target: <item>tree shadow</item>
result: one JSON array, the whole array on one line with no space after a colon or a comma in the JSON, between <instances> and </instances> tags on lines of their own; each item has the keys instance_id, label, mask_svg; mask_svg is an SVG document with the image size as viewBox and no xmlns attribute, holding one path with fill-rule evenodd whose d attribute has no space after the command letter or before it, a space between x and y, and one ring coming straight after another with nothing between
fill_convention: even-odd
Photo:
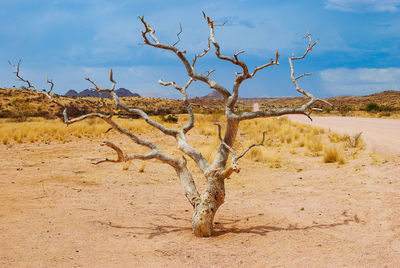
<instances>
[{"instance_id":1,"label":"tree shadow","mask_svg":"<svg viewBox=\"0 0 400 268\"><path fill-rule=\"evenodd\" d=\"M251 226L246 228L231 226L243 221L247 221L251 218L257 217L257 215L238 219L223 219L219 222L215 222L214 231L212 237L217 237L229 233L240 234L244 233L251 234L256 234L262 236L266 236L269 232L280 231L294 231L318 229L322 229L333 228L333 227L347 225L351 222L359 223L360 221L357 215L351 217L347 216L347 218L341 221L325 224L316 224L300 227L296 224L285 227L262 225ZM133 226L126 226L113 223L112 222L96 221L96 223L113 228L129 230L135 230L127 233L137 235L145 235L147 239L152 239L155 237L172 233L176 233L190 230L191 221L187 218L182 218L168 214L158 214L156 215L169 218L175 221L183 221L185 226L169 225L163 225L151 223L147 227Z\"/></svg>"},{"instance_id":2,"label":"tree shadow","mask_svg":"<svg viewBox=\"0 0 400 268\"><path fill-rule=\"evenodd\" d=\"M127 232L136 235L146 235L148 239L151 239L157 236L166 235L166 234L179 232L191 230L190 225L186 227L182 227L169 225L160 225L151 223L148 227L132 226L125 226L112 223L112 222L96 221L96 222L102 224L100 225L107 226L113 228L121 229L136 230L133 232Z\"/></svg>"},{"instance_id":3,"label":"tree shadow","mask_svg":"<svg viewBox=\"0 0 400 268\"><path fill-rule=\"evenodd\" d=\"M214 230L213 236L220 236L229 233L233 233L238 234L242 233L255 234L263 236L267 235L267 233L277 231L297 231L304 230L321 229L325 229L332 228L338 226L348 225L351 222L359 223L360 221L356 214L354 217L349 217L341 221L327 224L314 224L312 225L299 227L297 224L292 225L292 224L286 227L271 226L267 225L262 225L252 226L245 228L241 228L233 226L234 227L225 226L226 224L221 222L217 224ZM235 223L239 222L244 219L234 220L234 224ZM250 219L247 216L246 220Z\"/></svg>"}]
</instances>

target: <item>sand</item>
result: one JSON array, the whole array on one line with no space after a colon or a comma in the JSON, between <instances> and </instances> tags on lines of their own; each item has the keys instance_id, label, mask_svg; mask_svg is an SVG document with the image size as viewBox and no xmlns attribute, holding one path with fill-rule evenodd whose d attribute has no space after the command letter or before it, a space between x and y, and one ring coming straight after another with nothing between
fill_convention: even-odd
<instances>
[{"instance_id":1,"label":"sand","mask_svg":"<svg viewBox=\"0 0 400 268\"><path fill-rule=\"evenodd\" d=\"M261 164L243 160L241 173L228 180L226 186L226 203L220 208L215 219L215 236L208 238L196 238L191 234L190 225L192 209L186 200L172 168L157 162L148 162L143 173L138 172L140 162L133 162L129 170L123 170L122 165L109 163L95 166L90 163L106 156L113 157L112 151L99 146L99 140L83 140L62 144L25 144L0 147L0 267L289 267L400 267L400 159L397 154L383 150L374 151L373 141L378 143L378 148L385 148L390 131L369 131L362 129L367 139L368 147L355 159L350 159L343 165L322 163L321 158L304 159L300 154L294 155L280 168L267 168ZM364 119L352 118L340 118L340 126L352 131L355 124ZM199 188L204 188L202 176L195 174ZM400 140L394 139L394 149ZM384 122L379 129L388 125ZM375 119L369 119L372 125Z\"/></svg>"}]
</instances>

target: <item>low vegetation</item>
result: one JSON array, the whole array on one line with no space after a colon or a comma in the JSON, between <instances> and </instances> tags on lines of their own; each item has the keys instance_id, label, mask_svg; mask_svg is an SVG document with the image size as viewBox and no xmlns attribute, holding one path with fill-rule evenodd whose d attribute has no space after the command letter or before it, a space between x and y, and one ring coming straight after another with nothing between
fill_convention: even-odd
<instances>
[{"instance_id":1,"label":"low vegetation","mask_svg":"<svg viewBox=\"0 0 400 268\"><path fill-rule=\"evenodd\" d=\"M391 118L400 118L400 91L387 91L363 97L335 97L327 99L334 107L321 107L323 111L317 115L332 116L347 116L368 117ZM39 93L29 90L0 89L0 118L13 118L17 121L24 121L30 117L43 117L49 119L53 119L59 117L61 113L60 108L53 104L49 104L47 100ZM122 100L129 106L141 109L151 115L161 115L168 119L168 115L188 113L187 112L182 101L156 98L136 97L123 97ZM251 111L255 102L259 103L260 110L298 107L306 100L302 97L293 97L289 98L272 98L240 99L235 108L240 112ZM89 97L82 97L76 98L57 96L56 98L63 103L68 105L71 116L76 116L97 110L100 103L99 98ZM222 98L194 98L190 100L191 101L194 112L200 114L223 114ZM115 108L115 113L122 117L128 117L128 114ZM107 99L106 102L112 104L111 100Z\"/></svg>"},{"instance_id":2,"label":"low vegetation","mask_svg":"<svg viewBox=\"0 0 400 268\"><path fill-rule=\"evenodd\" d=\"M260 132L266 131L265 146L255 147L244 157L254 161L267 164L269 168L279 168L283 166L282 159L284 154L298 154L310 157L321 157L324 162L329 163L336 162L343 165L346 158L350 158L354 152L363 148L361 133L354 136L342 135L316 127L309 126L293 122L284 117L280 118L265 118L242 122L240 133L234 148L240 151L261 138ZM35 143L70 142L78 138L97 139L104 139L108 135L113 135L112 131L105 133L109 128L103 120L91 119L67 126L58 119L28 118L23 122L16 122L15 120L5 119L0 119L0 142L4 145L12 146L13 144L28 143ZM213 159L220 143L217 137L217 128L215 123L225 124L224 117L218 114L208 115L198 114L196 127L190 137L196 145L201 145L200 150L207 160ZM142 119L132 119L120 118L116 120L124 127L139 135L151 133L157 135ZM153 120L161 122L175 129L187 122L188 115L170 115L175 120L166 120L169 116L152 116ZM129 169L130 163L122 168Z\"/></svg>"}]
</instances>

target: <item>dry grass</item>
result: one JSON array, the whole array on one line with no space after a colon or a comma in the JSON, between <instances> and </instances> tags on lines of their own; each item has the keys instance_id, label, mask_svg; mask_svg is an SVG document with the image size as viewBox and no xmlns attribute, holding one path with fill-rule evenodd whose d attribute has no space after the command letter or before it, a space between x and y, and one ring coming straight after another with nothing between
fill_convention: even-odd
<instances>
[{"instance_id":1,"label":"dry grass","mask_svg":"<svg viewBox=\"0 0 400 268\"><path fill-rule=\"evenodd\" d=\"M33 118L25 122L14 122L9 120L3 119L0 120L0 140L5 145L11 143L33 143L37 142L42 143L46 143L55 141L62 142L68 142L75 138L98 138L106 134L103 133L110 127L105 122L99 119L90 119L70 125L68 126L58 119L48 120L41 118ZM137 119L133 120L121 119L114 120L119 123L124 127L137 134L141 134L151 131L151 127L142 120Z\"/></svg>"},{"instance_id":2,"label":"dry grass","mask_svg":"<svg viewBox=\"0 0 400 268\"><path fill-rule=\"evenodd\" d=\"M336 145L331 145L324 148L323 161L326 163L331 163L336 162L340 164L344 164L345 163L345 159L343 154L343 150L338 148L338 146Z\"/></svg>"},{"instance_id":3,"label":"dry grass","mask_svg":"<svg viewBox=\"0 0 400 268\"><path fill-rule=\"evenodd\" d=\"M266 148L258 147L249 152L248 158L252 160L267 163L272 167L280 167L282 160L282 155L286 153L291 155L298 154L302 154L305 156L318 157L322 155L325 157L328 152L335 152L339 157L333 158L334 162L345 163L345 148L352 148L356 150L362 149L362 144L361 135L350 137L347 135L343 136L333 132L327 131L322 128L303 125L299 123L294 123L284 117L282 118L276 118L258 119L241 123L240 127L241 131L241 137L247 140L242 148L245 148L252 143L259 142L262 131L267 131L266 138ZM342 146L336 146L332 150L332 144L339 144ZM329 161L322 160L325 162L332 162L331 157Z\"/></svg>"},{"instance_id":4,"label":"dry grass","mask_svg":"<svg viewBox=\"0 0 400 268\"><path fill-rule=\"evenodd\" d=\"M283 116L282 118L272 118L258 119L241 122L234 149L239 153L252 144L260 142L263 131L266 131L265 146L254 147L244 158L266 164L272 168L278 168L282 166L282 154L292 155L296 154L314 157L323 156L323 162L332 162L345 163L345 149L359 150L363 148L361 134L352 137L331 132L327 132L323 129L292 122ZM4 119L0 120L0 142L5 145L16 143L34 143L67 142L77 138L87 138L92 139L107 138L113 131L103 134L110 127L100 119L90 119L67 126L59 120L48 120L36 118L25 122L13 122ZM198 149L209 162L213 161L220 143L217 136L216 122L224 126L226 121L223 115L201 115L196 115L195 127L189 134L189 138L193 146ZM138 135L147 135L151 133L152 137L163 137L160 132L151 128L143 119L125 119L115 118L120 125ZM160 117L154 116L153 120L160 122L171 128L178 128L188 121L188 115L178 115L178 123L164 123ZM171 144L161 144L162 148L171 153L176 151L173 138ZM129 164L122 168L128 170ZM145 165L138 169L144 171Z\"/></svg>"}]
</instances>

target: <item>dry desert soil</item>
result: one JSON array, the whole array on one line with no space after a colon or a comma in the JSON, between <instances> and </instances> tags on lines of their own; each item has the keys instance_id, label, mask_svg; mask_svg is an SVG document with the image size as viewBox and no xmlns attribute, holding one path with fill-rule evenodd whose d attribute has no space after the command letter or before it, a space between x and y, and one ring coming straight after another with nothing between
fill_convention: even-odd
<instances>
[{"instance_id":1,"label":"dry desert soil","mask_svg":"<svg viewBox=\"0 0 400 268\"><path fill-rule=\"evenodd\" d=\"M108 149L99 146L100 140L83 139L67 143L0 145L0 267L344 267L400 267L400 134L398 130L386 130L383 122L376 133L363 129L367 147L359 156L343 165L323 163L320 158L306 160L296 154L281 168L271 168L259 163L243 161L241 173L226 182L226 201L215 217L215 235L209 238L196 238L191 234L190 223L192 208L185 198L173 170L168 166L155 162L147 162L143 172L138 172L142 162L133 162L128 170L123 170L122 165L110 163L95 166L90 163L106 156L115 157ZM330 117L320 124L326 127L341 126L341 131L353 132L359 118L345 118L347 124ZM200 174L196 173L196 180L200 189L204 188ZM373 127L379 121L368 120L366 124ZM400 125L399 121L391 120L395 127Z\"/></svg>"}]
</instances>

